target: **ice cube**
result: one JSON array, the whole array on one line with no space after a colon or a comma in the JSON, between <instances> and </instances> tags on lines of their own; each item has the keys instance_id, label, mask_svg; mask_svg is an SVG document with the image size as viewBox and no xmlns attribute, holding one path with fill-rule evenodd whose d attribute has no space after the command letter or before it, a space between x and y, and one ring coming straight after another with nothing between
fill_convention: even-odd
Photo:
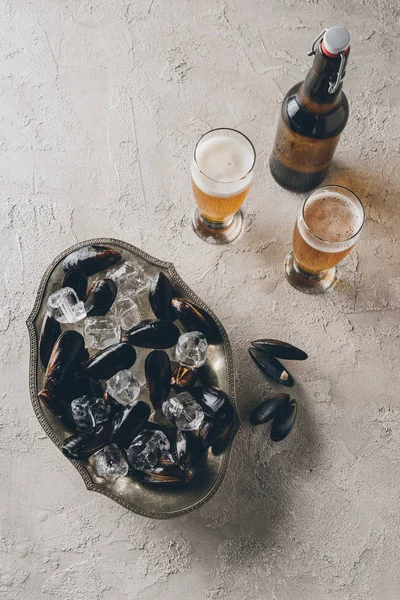
<instances>
[{"instance_id":1,"label":"ice cube","mask_svg":"<svg viewBox=\"0 0 400 600\"><path fill-rule=\"evenodd\" d=\"M127 450L128 461L135 469L146 472L151 472L157 465L160 458L164 456L173 461L173 458L169 451L170 449L170 444L166 435L161 430L144 430L136 436Z\"/></svg>"},{"instance_id":2,"label":"ice cube","mask_svg":"<svg viewBox=\"0 0 400 600\"><path fill-rule=\"evenodd\" d=\"M136 400L140 392L140 385L137 379L131 371L127 370L121 370L107 381L107 392L116 400L123 405L129 404Z\"/></svg>"},{"instance_id":3,"label":"ice cube","mask_svg":"<svg viewBox=\"0 0 400 600\"><path fill-rule=\"evenodd\" d=\"M72 415L78 430L87 432L91 432L96 425L106 422L108 419L110 411L110 405L105 402L103 398L91 398L87 396L85 396L74 399L71 404Z\"/></svg>"},{"instance_id":4,"label":"ice cube","mask_svg":"<svg viewBox=\"0 0 400 600\"><path fill-rule=\"evenodd\" d=\"M118 446L114 444L105 447L90 457L89 461L97 475L111 481L115 481L117 478L126 476L128 472L129 467Z\"/></svg>"},{"instance_id":5,"label":"ice cube","mask_svg":"<svg viewBox=\"0 0 400 600\"><path fill-rule=\"evenodd\" d=\"M112 313L116 316L119 322L120 327L123 332L128 330L134 325L140 322L141 319L139 309L135 301L128 297L117 297L111 309Z\"/></svg>"},{"instance_id":6,"label":"ice cube","mask_svg":"<svg viewBox=\"0 0 400 600\"><path fill-rule=\"evenodd\" d=\"M183 431L198 430L204 419L204 413L202 408L188 392L181 392L178 395L167 400L163 403L162 408L164 415L173 422L178 429Z\"/></svg>"},{"instance_id":7,"label":"ice cube","mask_svg":"<svg viewBox=\"0 0 400 600\"><path fill-rule=\"evenodd\" d=\"M49 296L48 301L48 306L54 318L61 323L75 323L83 319L86 315L86 312L83 301L80 301L74 289L67 287L58 290Z\"/></svg>"},{"instance_id":8,"label":"ice cube","mask_svg":"<svg viewBox=\"0 0 400 600\"><path fill-rule=\"evenodd\" d=\"M204 335L201 332L195 331L182 334L179 338L176 347L176 360L184 366L191 368L199 368L205 364L208 347L207 341Z\"/></svg>"},{"instance_id":9,"label":"ice cube","mask_svg":"<svg viewBox=\"0 0 400 600\"><path fill-rule=\"evenodd\" d=\"M148 285L149 281L142 267L129 262L126 262L115 270L112 270L107 273L106 277L111 279L116 283L120 297L132 297Z\"/></svg>"},{"instance_id":10,"label":"ice cube","mask_svg":"<svg viewBox=\"0 0 400 600\"><path fill-rule=\"evenodd\" d=\"M85 343L87 347L98 350L104 349L111 345L120 342L120 330L117 317L113 315L106 315L108 316L96 317L88 317L85 322L84 327L84 331Z\"/></svg>"}]
</instances>

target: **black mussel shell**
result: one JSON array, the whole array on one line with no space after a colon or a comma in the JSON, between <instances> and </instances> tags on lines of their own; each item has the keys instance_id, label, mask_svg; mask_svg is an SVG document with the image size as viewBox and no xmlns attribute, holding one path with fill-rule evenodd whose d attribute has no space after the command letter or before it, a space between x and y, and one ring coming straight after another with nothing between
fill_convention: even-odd
<instances>
[{"instance_id":1,"label":"black mussel shell","mask_svg":"<svg viewBox=\"0 0 400 600\"><path fill-rule=\"evenodd\" d=\"M287 404L290 399L289 394L281 393L271 398L267 399L262 402L254 409L250 415L250 423L254 425L259 425L265 423L270 420L276 417L281 411L285 409Z\"/></svg>"},{"instance_id":2,"label":"black mussel shell","mask_svg":"<svg viewBox=\"0 0 400 600\"><path fill-rule=\"evenodd\" d=\"M71 400L85 396L92 398L98 398L103 397L104 392L101 384L98 380L88 376L78 376L73 378L68 387L68 392Z\"/></svg>"},{"instance_id":3,"label":"black mussel shell","mask_svg":"<svg viewBox=\"0 0 400 600\"><path fill-rule=\"evenodd\" d=\"M231 419L229 415L225 413L226 414L219 416L221 417L213 418L205 417L203 422L199 429L199 438L204 448L206 449L213 445L217 440L225 431L231 423Z\"/></svg>"},{"instance_id":4,"label":"black mussel shell","mask_svg":"<svg viewBox=\"0 0 400 600\"><path fill-rule=\"evenodd\" d=\"M73 289L76 293L80 301L85 301L87 292L88 278L84 272L79 268L70 268L66 273L64 278L62 287L68 287Z\"/></svg>"},{"instance_id":5,"label":"black mussel shell","mask_svg":"<svg viewBox=\"0 0 400 600\"><path fill-rule=\"evenodd\" d=\"M289 434L293 427L295 422L297 411L297 403L295 399L291 399L287 404L284 410L280 412L274 420L272 424L270 435L271 440L275 442L282 441Z\"/></svg>"},{"instance_id":6,"label":"black mussel shell","mask_svg":"<svg viewBox=\"0 0 400 600\"><path fill-rule=\"evenodd\" d=\"M273 356L277 358L291 360L305 360L309 357L305 352L287 342L283 342L278 340L270 339L261 339L252 342L252 346L260 350L268 353Z\"/></svg>"},{"instance_id":7,"label":"black mussel shell","mask_svg":"<svg viewBox=\"0 0 400 600\"><path fill-rule=\"evenodd\" d=\"M129 405L128 405L115 415L112 424L111 443L128 444L136 435L150 416L151 411L149 405L142 401L136 401Z\"/></svg>"},{"instance_id":8,"label":"black mussel shell","mask_svg":"<svg viewBox=\"0 0 400 600\"><path fill-rule=\"evenodd\" d=\"M249 352L251 357L255 363L266 376L287 387L293 387L294 381L291 375L277 359L267 353L255 348L250 347Z\"/></svg>"},{"instance_id":9,"label":"black mussel shell","mask_svg":"<svg viewBox=\"0 0 400 600\"><path fill-rule=\"evenodd\" d=\"M134 346L148 348L162 349L174 346L177 342L180 335L180 331L174 323L165 321L147 319L134 326L125 333L122 340L128 342Z\"/></svg>"},{"instance_id":10,"label":"black mussel shell","mask_svg":"<svg viewBox=\"0 0 400 600\"><path fill-rule=\"evenodd\" d=\"M91 246L85 246L73 252L66 257L63 262L63 269L66 272L73 268L79 268L88 276L95 274L118 263L122 258L120 253L108 246L96 245Z\"/></svg>"},{"instance_id":11,"label":"black mussel shell","mask_svg":"<svg viewBox=\"0 0 400 600\"><path fill-rule=\"evenodd\" d=\"M85 308L87 312L87 316L103 316L107 314L115 299L117 291L117 287L112 279L105 278L96 282L90 289L88 293Z\"/></svg>"},{"instance_id":12,"label":"black mussel shell","mask_svg":"<svg viewBox=\"0 0 400 600\"><path fill-rule=\"evenodd\" d=\"M70 403L68 398L65 397L64 386L56 386L51 388L46 388L39 392L38 397L47 409L53 414L59 418L69 426L75 428L75 422L73 418Z\"/></svg>"},{"instance_id":13,"label":"black mussel shell","mask_svg":"<svg viewBox=\"0 0 400 600\"><path fill-rule=\"evenodd\" d=\"M81 374L89 376L98 379L109 379L118 372L122 370L129 369L134 363L136 359L136 351L130 344L124 343L117 343L97 353L88 360L83 366Z\"/></svg>"},{"instance_id":14,"label":"black mussel shell","mask_svg":"<svg viewBox=\"0 0 400 600\"><path fill-rule=\"evenodd\" d=\"M233 408L226 393L218 388L194 387L190 392L203 409L205 415L214 418L223 414L228 414L233 418Z\"/></svg>"},{"instance_id":15,"label":"black mussel shell","mask_svg":"<svg viewBox=\"0 0 400 600\"><path fill-rule=\"evenodd\" d=\"M50 357L55 344L57 340L61 334L61 328L60 323L53 318L48 312L44 317L40 334L39 345L39 352L40 358L42 365L46 368L49 362Z\"/></svg>"},{"instance_id":16,"label":"black mussel shell","mask_svg":"<svg viewBox=\"0 0 400 600\"><path fill-rule=\"evenodd\" d=\"M216 325L209 315L198 307L193 303L187 300L180 298L173 298L172 304L176 317L182 324L186 331L198 331L202 332L210 344L218 338L218 330Z\"/></svg>"},{"instance_id":17,"label":"black mussel shell","mask_svg":"<svg viewBox=\"0 0 400 600\"><path fill-rule=\"evenodd\" d=\"M71 459L81 460L87 458L104 447L109 443L110 431L109 425L97 425L92 432L80 432L76 433L64 440L62 447L62 451L64 455Z\"/></svg>"},{"instance_id":18,"label":"black mussel shell","mask_svg":"<svg viewBox=\"0 0 400 600\"><path fill-rule=\"evenodd\" d=\"M142 473L142 478L144 482L154 484L169 485L186 484L193 478L193 472L189 469L183 470L178 466L170 465L172 466L163 466L157 467L150 473Z\"/></svg>"},{"instance_id":19,"label":"black mussel shell","mask_svg":"<svg viewBox=\"0 0 400 600\"><path fill-rule=\"evenodd\" d=\"M162 350L154 350L147 355L145 363L145 374L151 402L154 409L156 410L161 408L162 404L167 398L169 394L171 386L171 366L169 356Z\"/></svg>"},{"instance_id":20,"label":"black mussel shell","mask_svg":"<svg viewBox=\"0 0 400 600\"><path fill-rule=\"evenodd\" d=\"M198 376L198 369L192 369L182 365L178 365L172 373L171 378L171 386L177 391L181 391L193 387L197 380Z\"/></svg>"},{"instance_id":21,"label":"black mussel shell","mask_svg":"<svg viewBox=\"0 0 400 600\"><path fill-rule=\"evenodd\" d=\"M117 414L118 413L122 413L125 407L118 402L107 392L105 392L104 397L103 395L104 400L110 407L110 417L112 421Z\"/></svg>"},{"instance_id":22,"label":"black mussel shell","mask_svg":"<svg viewBox=\"0 0 400 600\"><path fill-rule=\"evenodd\" d=\"M168 278L164 273L160 272L152 281L149 292L149 298L150 304L155 315L158 319L166 321L173 321L176 317L171 304L172 299L177 295L172 284Z\"/></svg>"},{"instance_id":23,"label":"black mussel shell","mask_svg":"<svg viewBox=\"0 0 400 600\"><path fill-rule=\"evenodd\" d=\"M59 336L53 348L47 367L45 383L45 388L52 388L65 383L79 370L85 348L83 336L74 330L67 330Z\"/></svg>"}]
</instances>

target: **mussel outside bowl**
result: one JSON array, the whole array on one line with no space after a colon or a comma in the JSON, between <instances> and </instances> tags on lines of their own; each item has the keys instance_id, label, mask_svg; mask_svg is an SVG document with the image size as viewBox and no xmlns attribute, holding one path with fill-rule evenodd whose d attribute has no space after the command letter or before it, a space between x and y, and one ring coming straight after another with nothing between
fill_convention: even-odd
<instances>
[{"instance_id":1,"label":"mussel outside bowl","mask_svg":"<svg viewBox=\"0 0 400 600\"><path fill-rule=\"evenodd\" d=\"M128 243L114 239L100 238L81 242L67 249L54 259L45 272L39 285L33 309L27 321L30 338L30 392L32 405L39 422L48 436L60 450L60 459L70 461L80 474L88 490L101 493L135 513L149 518L164 519L182 516L202 506L218 491L227 473L231 451L235 436L240 426L240 421L236 411L228 443L223 453L214 457L210 448L204 460L195 469L195 476L187 485L177 488L171 487L151 486L129 477L119 478L114 483L97 477L88 461L70 460L61 453L61 447L64 439L73 433L39 401L38 393L43 387L45 371L39 359L38 345L41 326L47 310L47 300L49 295L61 287L65 274L62 267L63 259L73 251L91 245L106 245L121 253L123 259L140 265L151 279L160 271L169 277L180 297L187 298L206 312L216 324L220 336L210 346L207 368L202 369L201 385L219 387L227 393L231 401L235 406L234 370L230 342L222 325L205 303L193 292L179 276L172 264L154 258ZM147 318L154 318L146 291L140 296L139 303ZM148 392L145 386L139 398L149 402ZM108 268L99 275L104 278ZM72 326L62 325L64 331ZM79 323L71 327L79 329ZM168 352L172 360L174 353Z\"/></svg>"}]
</instances>

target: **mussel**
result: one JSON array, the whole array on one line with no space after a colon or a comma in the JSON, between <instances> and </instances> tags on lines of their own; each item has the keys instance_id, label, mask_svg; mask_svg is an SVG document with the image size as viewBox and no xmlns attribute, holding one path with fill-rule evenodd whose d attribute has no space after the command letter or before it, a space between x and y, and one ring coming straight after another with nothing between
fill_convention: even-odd
<instances>
[{"instance_id":1,"label":"mussel","mask_svg":"<svg viewBox=\"0 0 400 600\"><path fill-rule=\"evenodd\" d=\"M110 309L115 299L117 291L117 288L113 280L105 278L98 281L89 289L85 306L87 316L104 316Z\"/></svg>"},{"instance_id":2,"label":"mussel","mask_svg":"<svg viewBox=\"0 0 400 600\"><path fill-rule=\"evenodd\" d=\"M193 303L187 300L180 298L173 298L171 303L176 317L187 331L199 331L204 334L209 343L216 341L218 334L217 326L208 314Z\"/></svg>"},{"instance_id":3,"label":"mussel","mask_svg":"<svg viewBox=\"0 0 400 600\"><path fill-rule=\"evenodd\" d=\"M214 419L206 417L203 422L199 429L199 438L204 448L206 449L213 445L217 440L224 432L227 428L231 421L226 415Z\"/></svg>"},{"instance_id":4,"label":"mussel","mask_svg":"<svg viewBox=\"0 0 400 600\"><path fill-rule=\"evenodd\" d=\"M251 347L249 350L249 354L255 363L266 376L287 387L291 387L294 385L294 381L291 375L279 361L271 355L256 348Z\"/></svg>"},{"instance_id":5,"label":"mussel","mask_svg":"<svg viewBox=\"0 0 400 600\"><path fill-rule=\"evenodd\" d=\"M63 268L65 272L69 271L72 268L80 268L87 276L92 275L112 266L119 262L122 258L120 253L108 246L96 245L83 247L73 252L66 257L63 262Z\"/></svg>"},{"instance_id":6,"label":"mussel","mask_svg":"<svg viewBox=\"0 0 400 600\"><path fill-rule=\"evenodd\" d=\"M265 400L258 405L252 412L250 416L250 420L251 424L255 425L259 425L265 423L270 420L276 417L280 412L286 408L286 406L290 399L290 395L282 393L270 398Z\"/></svg>"},{"instance_id":7,"label":"mussel","mask_svg":"<svg viewBox=\"0 0 400 600\"><path fill-rule=\"evenodd\" d=\"M122 340L138 347L161 349L173 347L177 342L180 334L180 331L174 323L165 321L147 319L134 326L125 333Z\"/></svg>"},{"instance_id":8,"label":"mussel","mask_svg":"<svg viewBox=\"0 0 400 600\"><path fill-rule=\"evenodd\" d=\"M53 388L66 382L79 370L85 349L83 336L79 333L73 330L67 330L59 336L55 344L48 363L45 382L45 388Z\"/></svg>"},{"instance_id":9,"label":"mussel","mask_svg":"<svg viewBox=\"0 0 400 600\"><path fill-rule=\"evenodd\" d=\"M68 287L73 289L76 293L80 301L85 301L87 293L88 278L84 272L79 268L70 268L66 273L64 278L62 287Z\"/></svg>"},{"instance_id":10,"label":"mussel","mask_svg":"<svg viewBox=\"0 0 400 600\"><path fill-rule=\"evenodd\" d=\"M145 373L147 385L152 405L155 410L160 409L163 403L167 398L171 387L171 367L170 360L166 352L162 350L154 350L146 357L145 366Z\"/></svg>"},{"instance_id":11,"label":"mussel","mask_svg":"<svg viewBox=\"0 0 400 600\"><path fill-rule=\"evenodd\" d=\"M227 414L226 415L233 418L233 408L226 393L222 390L218 388L194 387L190 393L201 406L206 416L214 418Z\"/></svg>"},{"instance_id":12,"label":"mussel","mask_svg":"<svg viewBox=\"0 0 400 600\"><path fill-rule=\"evenodd\" d=\"M124 343L119 343L108 347L104 350L100 351L90 358L83 366L81 374L89 376L98 379L109 379L119 371L130 368L134 363L136 359L136 351L130 344Z\"/></svg>"},{"instance_id":13,"label":"mussel","mask_svg":"<svg viewBox=\"0 0 400 600\"><path fill-rule=\"evenodd\" d=\"M292 399L285 405L284 410L280 411L274 420L271 427L270 436L271 440L275 442L281 441L286 438L292 429L296 418L297 410L297 403L295 399Z\"/></svg>"},{"instance_id":14,"label":"mussel","mask_svg":"<svg viewBox=\"0 0 400 600\"><path fill-rule=\"evenodd\" d=\"M149 417L151 412L149 405L142 401L136 401L131 404L126 406L119 412L115 416L112 423L111 442L114 443L118 443L123 445L129 443L135 436Z\"/></svg>"},{"instance_id":15,"label":"mussel","mask_svg":"<svg viewBox=\"0 0 400 600\"><path fill-rule=\"evenodd\" d=\"M78 432L64 440L62 447L62 451L68 458L72 459L81 460L87 458L104 447L109 443L110 431L109 423L104 425L97 425L92 432Z\"/></svg>"},{"instance_id":16,"label":"mussel","mask_svg":"<svg viewBox=\"0 0 400 600\"><path fill-rule=\"evenodd\" d=\"M252 342L252 346L277 358L291 360L305 360L309 357L305 352L296 347L289 343L277 340L271 339L260 339Z\"/></svg>"},{"instance_id":17,"label":"mussel","mask_svg":"<svg viewBox=\"0 0 400 600\"><path fill-rule=\"evenodd\" d=\"M178 466L161 466L156 468L150 473L142 473L142 479L147 483L169 485L186 484L193 478L193 471L190 469L183 470Z\"/></svg>"},{"instance_id":18,"label":"mussel","mask_svg":"<svg viewBox=\"0 0 400 600\"><path fill-rule=\"evenodd\" d=\"M39 345L39 352L40 358L42 365L46 368L49 362L50 357L55 344L57 340L61 334L61 328L60 323L53 318L48 312L44 317L40 334Z\"/></svg>"},{"instance_id":19,"label":"mussel","mask_svg":"<svg viewBox=\"0 0 400 600\"><path fill-rule=\"evenodd\" d=\"M68 392L71 400L85 396L93 398L98 398L103 397L104 392L102 387L99 381L91 377L85 376L78 376L73 378L68 387Z\"/></svg>"},{"instance_id":20,"label":"mussel","mask_svg":"<svg viewBox=\"0 0 400 600\"><path fill-rule=\"evenodd\" d=\"M166 321L173 321L176 317L171 302L176 295L176 293L172 284L168 278L163 272L159 272L157 276L152 281L149 292L149 298L150 304L155 315L158 319Z\"/></svg>"},{"instance_id":21,"label":"mussel","mask_svg":"<svg viewBox=\"0 0 400 600\"><path fill-rule=\"evenodd\" d=\"M193 387L197 380L198 376L198 370L187 367L179 364L172 373L171 378L171 386L177 391L181 391Z\"/></svg>"},{"instance_id":22,"label":"mussel","mask_svg":"<svg viewBox=\"0 0 400 600\"><path fill-rule=\"evenodd\" d=\"M63 385L50 388L46 388L39 392L38 397L50 412L59 418L66 424L71 427L75 427L75 423L72 414L71 406L68 398L65 394L64 386Z\"/></svg>"}]
</instances>

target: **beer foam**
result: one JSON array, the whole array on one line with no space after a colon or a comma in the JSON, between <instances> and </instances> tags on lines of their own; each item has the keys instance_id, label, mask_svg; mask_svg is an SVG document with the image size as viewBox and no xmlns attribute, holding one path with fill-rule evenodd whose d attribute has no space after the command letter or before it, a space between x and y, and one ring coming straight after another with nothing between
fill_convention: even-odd
<instances>
[{"instance_id":1,"label":"beer foam","mask_svg":"<svg viewBox=\"0 0 400 600\"><path fill-rule=\"evenodd\" d=\"M299 218L298 225L301 236L314 249L325 252L341 252L351 247L359 236L355 236L360 230L363 223L363 212L362 207L338 191L331 191L325 190L306 201L304 213L304 218Z\"/></svg>"},{"instance_id":2,"label":"beer foam","mask_svg":"<svg viewBox=\"0 0 400 600\"><path fill-rule=\"evenodd\" d=\"M192 178L199 189L204 193L211 196L222 198L228 198L240 194L250 185L252 178L251 170L254 162L254 155L246 145L231 136L218 135L200 141L196 149L196 160L192 165Z\"/></svg>"}]
</instances>

